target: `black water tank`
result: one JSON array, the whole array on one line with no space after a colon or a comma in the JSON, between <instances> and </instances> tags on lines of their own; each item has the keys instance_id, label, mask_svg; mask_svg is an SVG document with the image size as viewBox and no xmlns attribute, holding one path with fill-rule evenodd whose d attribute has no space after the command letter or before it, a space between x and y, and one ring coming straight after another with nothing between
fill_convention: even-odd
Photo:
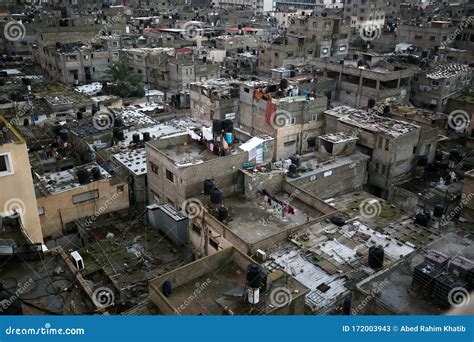
<instances>
[{"instance_id":1,"label":"black water tank","mask_svg":"<svg viewBox=\"0 0 474 342\"><path fill-rule=\"evenodd\" d=\"M162 286L162 291L165 296L165 297L169 297L172 293L172 291L173 291L171 282L167 280L167 281L164 282Z\"/></svg>"},{"instance_id":2,"label":"black water tank","mask_svg":"<svg viewBox=\"0 0 474 342\"><path fill-rule=\"evenodd\" d=\"M82 120L83 118L83 112L79 111L76 113L76 116L77 120Z\"/></svg>"},{"instance_id":3,"label":"black water tank","mask_svg":"<svg viewBox=\"0 0 474 342\"><path fill-rule=\"evenodd\" d=\"M216 183L215 183L214 179L206 179L203 184L203 188L205 196L206 195L210 195L211 191L215 188Z\"/></svg>"},{"instance_id":4,"label":"black water tank","mask_svg":"<svg viewBox=\"0 0 474 342\"><path fill-rule=\"evenodd\" d=\"M280 89L284 89L288 88L289 84L288 80L286 79L282 79L280 82Z\"/></svg>"},{"instance_id":5,"label":"black water tank","mask_svg":"<svg viewBox=\"0 0 474 342\"><path fill-rule=\"evenodd\" d=\"M59 133L60 138L63 142L67 142L69 139L69 133L67 129L61 129Z\"/></svg>"},{"instance_id":6,"label":"black water tank","mask_svg":"<svg viewBox=\"0 0 474 342\"><path fill-rule=\"evenodd\" d=\"M78 169L77 172L77 176L78 180L81 185L89 183L90 179L90 174L88 170L86 169Z\"/></svg>"},{"instance_id":7,"label":"black water tank","mask_svg":"<svg viewBox=\"0 0 474 342\"><path fill-rule=\"evenodd\" d=\"M222 203L223 195L222 191L216 187L212 189L210 195L210 200L212 204L220 204Z\"/></svg>"},{"instance_id":8,"label":"black water tank","mask_svg":"<svg viewBox=\"0 0 474 342\"><path fill-rule=\"evenodd\" d=\"M249 264L247 267L246 284L251 288L255 289L259 289L262 285L261 269L259 265L257 264Z\"/></svg>"},{"instance_id":9,"label":"black water tank","mask_svg":"<svg viewBox=\"0 0 474 342\"><path fill-rule=\"evenodd\" d=\"M380 246L371 246L369 249L368 262L369 266L373 269L380 269L383 267L384 259L384 251L383 247L379 245Z\"/></svg>"},{"instance_id":10,"label":"black water tank","mask_svg":"<svg viewBox=\"0 0 474 342\"><path fill-rule=\"evenodd\" d=\"M122 127L123 125L123 121L121 117L117 116L114 119L114 127Z\"/></svg>"},{"instance_id":11,"label":"black water tank","mask_svg":"<svg viewBox=\"0 0 474 342\"><path fill-rule=\"evenodd\" d=\"M295 154L291 156L290 155L290 159L292 163L293 164L294 164L298 167L299 167L301 162L300 161L300 156L296 154Z\"/></svg>"},{"instance_id":12,"label":"black water tank","mask_svg":"<svg viewBox=\"0 0 474 342\"><path fill-rule=\"evenodd\" d=\"M149 132L144 132L143 135L143 140L146 142L151 140L151 137Z\"/></svg>"},{"instance_id":13,"label":"black water tank","mask_svg":"<svg viewBox=\"0 0 474 342\"><path fill-rule=\"evenodd\" d=\"M433 216L439 218L441 218L443 216L444 210L444 206L440 204L436 204L434 207L434 211Z\"/></svg>"},{"instance_id":14,"label":"black water tank","mask_svg":"<svg viewBox=\"0 0 474 342\"><path fill-rule=\"evenodd\" d=\"M336 215L331 217L331 222L337 226L341 227L345 225L345 223L346 223L344 218Z\"/></svg>"},{"instance_id":15,"label":"black water tank","mask_svg":"<svg viewBox=\"0 0 474 342\"><path fill-rule=\"evenodd\" d=\"M427 213L417 213L415 217L415 223L425 227L427 226L429 221L429 217L425 214Z\"/></svg>"},{"instance_id":16,"label":"black water tank","mask_svg":"<svg viewBox=\"0 0 474 342\"><path fill-rule=\"evenodd\" d=\"M26 117L23 121L23 125L26 126L30 125L29 124L29 119L27 118Z\"/></svg>"},{"instance_id":17,"label":"black water tank","mask_svg":"<svg viewBox=\"0 0 474 342\"><path fill-rule=\"evenodd\" d=\"M229 214L229 210L228 207L223 205L224 206L219 207L218 214L218 219L221 223L222 222L227 219Z\"/></svg>"},{"instance_id":18,"label":"black water tank","mask_svg":"<svg viewBox=\"0 0 474 342\"><path fill-rule=\"evenodd\" d=\"M52 128L52 129L54 136L58 136L59 135L61 130L62 130L62 125L59 123L55 123Z\"/></svg>"},{"instance_id":19,"label":"black water tank","mask_svg":"<svg viewBox=\"0 0 474 342\"><path fill-rule=\"evenodd\" d=\"M388 116L390 114L391 110L390 106L386 105L383 108L383 112L384 116Z\"/></svg>"},{"instance_id":20,"label":"black water tank","mask_svg":"<svg viewBox=\"0 0 474 342\"><path fill-rule=\"evenodd\" d=\"M368 108L373 108L375 106L376 102L376 100L374 99L369 99L368 102Z\"/></svg>"},{"instance_id":21,"label":"black water tank","mask_svg":"<svg viewBox=\"0 0 474 342\"><path fill-rule=\"evenodd\" d=\"M132 140L134 144L138 144L140 141L140 135L138 133L134 133L132 136Z\"/></svg>"},{"instance_id":22,"label":"black water tank","mask_svg":"<svg viewBox=\"0 0 474 342\"><path fill-rule=\"evenodd\" d=\"M427 157L422 157L418 160L417 165L420 166L426 166L428 162L428 161Z\"/></svg>"},{"instance_id":23,"label":"black water tank","mask_svg":"<svg viewBox=\"0 0 474 342\"><path fill-rule=\"evenodd\" d=\"M125 140L125 136L123 130L118 129L114 129L113 134L114 138L120 141L121 141Z\"/></svg>"},{"instance_id":24,"label":"black water tank","mask_svg":"<svg viewBox=\"0 0 474 342\"><path fill-rule=\"evenodd\" d=\"M222 120L218 119L214 119L212 129L213 127L213 133L221 133L223 127Z\"/></svg>"},{"instance_id":25,"label":"black water tank","mask_svg":"<svg viewBox=\"0 0 474 342\"><path fill-rule=\"evenodd\" d=\"M227 119L222 121L222 130L225 132L232 133L233 131L233 121L231 119Z\"/></svg>"},{"instance_id":26,"label":"black water tank","mask_svg":"<svg viewBox=\"0 0 474 342\"><path fill-rule=\"evenodd\" d=\"M289 169L289 173L290 175L294 175L297 171L297 166L294 164L290 164Z\"/></svg>"},{"instance_id":27,"label":"black water tank","mask_svg":"<svg viewBox=\"0 0 474 342\"><path fill-rule=\"evenodd\" d=\"M100 180L101 178L101 172L99 167L93 167L91 170L92 179L95 180Z\"/></svg>"}]
</instances>

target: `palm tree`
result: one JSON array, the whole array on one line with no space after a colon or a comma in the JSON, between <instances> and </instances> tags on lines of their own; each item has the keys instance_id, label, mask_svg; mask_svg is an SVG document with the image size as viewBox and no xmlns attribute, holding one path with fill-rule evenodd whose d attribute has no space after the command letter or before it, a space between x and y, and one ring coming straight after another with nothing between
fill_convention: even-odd
<instances>
[{"instance_id":1,"label":"palm tree","mask_svg":"<svg viewBox=\"0 0 474 342\"><path fill-rule=\"evenodd\" d=\"M127 62L123 61L118 61L112 63L106 73L106 74L115 84L113 94L122 97L140 97L144 96L143 84L141 75L130 69Z\"/></svg>"}]
</instances>

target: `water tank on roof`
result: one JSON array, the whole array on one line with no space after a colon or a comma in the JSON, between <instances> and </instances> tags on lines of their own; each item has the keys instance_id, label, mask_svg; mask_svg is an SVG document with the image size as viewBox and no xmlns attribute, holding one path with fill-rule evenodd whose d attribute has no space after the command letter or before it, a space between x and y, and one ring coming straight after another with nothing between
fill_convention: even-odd
<instances>
[{"instance_id":1,"label":"water tank on roof","mask_svg":"<svg viewBox=\"0 0 474 342\"><path fill-rule=\"evenodd\" d=\"M222 129L225 133L226 132L232 133L233 131L233 121L230 119L226 119L222 121Z\"/></svg>"},{"instance_id":2,"label":"water tank on roof","mask_svg":"<svg viewBox=\"0 0 474 342\"><path fill-rule=\"evenodd\" d=\"M55 123L52 128L52 129L54 136L59 136L60 132L62 128L62 125L59 123Z\"/></svg>"},{"instance_id":3,"label":"water tank on roof","mask_svg":"<svg viewBox=\"0 0 474 342\"><path fill-rule=\"evenodd\" d=\"M426 213L417 213L415 217L415 223L426 227L428 224L430 218L429 217Z\"/></svg>"},{"instance_id":4,"label":"water tank on roof","mask_svg":"<svg viewBox=\"0 0 474 342\"><path fill-rule=\"evenodd\" d=\"M67 129L61 129L59 133L60 138L63 142L67 142L69 139L69 133Z\"/></svg>"},{"instance_id":5,"label":"water tank on roof","mask_svg":"<svg viewBox=\"0 0 474 342\"><path fill-rule=\"evenodd\" d=\"M76 113L76 116L77 120L82 120L83 118L83 112L79 111Z\"/></svg>"},{"instance_id":6,"label":"water tank on roof","mask_svg":"<svg viewBox=\"0 0 474 342\"><path fill-rule=\"evenodd\" d=\"M441 218L443 216L444 210L444 206L441 204L436 204L434 207L434 211L433 216L439 218Z\"/></svg>"},{"instance_id":7,"label":"water tank on roof","mask_svg":"<svg viewBox=\"0 0 474 342\"><path fill-rule=\"evenodd\" d=\"M290 159L292 163L292 164L297 165L295 166L299 167L301 162L299 161L301 160L299 155L295 154L291 156L290 155Z\"/></svg>"},{"instance_id":8,"label":"water tank on roof","mask_svg":"<svg viewBox=\"0 0 474 342\"><path fill-rule=\"evenodd\" d=\"M206 179L203 184L203 190L205 195L210 195L211 191L215 188L216 183L215 183L214 179Z\"/></svg>"},{"instance_id":9,"label":"water tank on roof","mask_svg":"<svg viewBox=\"0 0 474 342\"><path fill-rule=\"evenodd\" d=\"M223 195L222 191L216 187L212 189L210 195L210 200L212 204L220 204L222 203Z\"/></svg>"},{"instance_id":10,"label":"water tank on roof","mask_svg":"<svg viewBox=\"0 0 474 342\"><path fill-rule=\"evenodd\" d=\"M114 127L122 127L123 125L123 119L121 117L117 116L114 119Z\"/></svg>"},{"instance_id":11,"label":"water tank on roof","mask_svg":"<svg viewBox=\"0 0 474 342\"><path fill-rule=\"evenodd\" d=\"M292 163L291 165L290 163L289 170L289 175L295 175L297 171L297 167L296 165Z\"/></svg>"},{"instance_id":12,"label":"water tank on roof","mask_svg":"<svg viewBox=\"0 0 474 342\"><path fill-rule=\"evenodd\" d=\"M369 249L368 262L369 266L373 269L378 270L376 269L380 269L383 267L384 259L384 250L382 246L371 246Z\"/></svg>"},{"instance_id":13,"label":"water tank on roof","mask_svg":"<svg viewBox=\"0 0 474 342\"><path fill-rule=\"evenodd\" d=\"M219 207L218 214L218 219L221 223L222 222L227 219L229 214L229 210L228 207L223 205L224 206Z\"/></svg>"},{"instance_id":14,"label":"water tank on roof","mask_svg":"<svg viewBox=\"0 0 474 342\"><path fill-rule=\"evenodd\" d=\"M93 167L91 170L92 179L95 180L100 180L102 175L101 174L100 168L98 167Z\"/></svg>"},{"instance_id":15,"label":"water tank on roof","mask_svg":"<svg viewBox=\"0 0 474 342\"><path fill-rule=\"evenodd\" d=\"M331 222L337 226L341 227L345 225L345 223L346 223L344 218L340 216L334 215L336 216L332 216L331 221Z\"/></svg>"},{"instance_id":16,"label":"water tank on roof","mask_svg":"<svg viewBox=\"0 0 474 342\"><path fill-rule=\"evenodd\" d=\"M213 133L218 134L220 134L222 131L223 127L222 120L218 119L214 119L213 122Z\"/></svg>"},{"instance_id":17,"label":"water tank on roof","mask_svg":"<svg viewBox=\"0 0 474 342\"><path fill-rule=\"evenodd\" d=\"M149 132L144 132L143 135L143 141L145 141L146 142L151 140L151 137Z\"/></svg>"},{"instance_id":18,"label":"water tank on roof","mask_svg":"<svg viewBox=\"0 0 474 342\"><path fill-rule=\"evenodd\" d=\"M138 144L140 141L140 135L138 133L134 133L132 136L132 140L134 144Z\"/></svg>"},{"instance_id":19,"label":"water tank on roof","mask_svg":"<svg viewBox=\"0 0 474 342\"><path fill-rule=\"evenodd\" d=\"M118 129L114 129L113 134L114 138L120 141L121 141L125 140L125 136L123 130Z\"/></svg>"},{"instance_id":20,"label":"water tank on roof","mask_svg":"<svg viewBox=\"0 0 474 342\"><path fill-rule=\"evenodd\" d=\"M83 185L89 183L90 179L90 174L88 170L86 169L78 169L77 172L77 177L80 184Z\"/></svg>"},{"instance_id":21,"label":"water tank on roof","mask_svg":"<svg viewBox=\"0 0 474 342\"><path fill-rule=\"evenodd\" d=\"M262 285L261 269L259 265L257 264L249 264L247 267L246 282L247 286L248 286L255 289L259 289Z\"/></svg>"},{"instance_id":22,"label":"water tank on roof","mask_svg":"<svg viewBox=\"0 0 474 342\"><path fill-rule=\"evenodd\" d=\"M376 103L375 99L369 99L368 102L368 108L372 108L374 107Z\"/></svg>"}]
</instances>

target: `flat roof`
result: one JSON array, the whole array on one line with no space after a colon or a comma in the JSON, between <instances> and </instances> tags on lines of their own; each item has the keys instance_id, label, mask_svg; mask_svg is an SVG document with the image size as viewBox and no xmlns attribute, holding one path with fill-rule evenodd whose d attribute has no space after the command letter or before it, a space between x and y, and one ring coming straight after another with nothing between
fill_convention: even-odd
<instances>
[{"instance_id":1,"label":"flat roof","mask_svg":"<svg viewBox=\"0 0 474 342\"><path fill-rule=\"evenodd\" d=\"M323 213L313 208L284 192L273 194L278 200L288 202L295 210L294 214L287 213L282 218L280 211L269 205L264 203L264 197L257 198L256 200L249 200L236 195L224 198L224 203L229 209L229 218L225 223L227 227L246 243L251 244L259 242L280 232L286 231L298 226L323 215Z\"/></svg>"}]
</instances>

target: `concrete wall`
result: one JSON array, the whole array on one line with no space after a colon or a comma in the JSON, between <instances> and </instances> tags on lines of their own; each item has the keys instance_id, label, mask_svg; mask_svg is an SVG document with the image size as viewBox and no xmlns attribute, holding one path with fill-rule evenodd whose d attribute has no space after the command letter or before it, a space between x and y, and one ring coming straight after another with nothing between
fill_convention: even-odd
<instances>
[{"instance_id":1,"label":"concrete wall","mask_svg":"<svg viewBox=\"0 0 474 342\"><path fill-rule=\"evenodd\" d=\"M0 145L0 154L9 154L9 158L11 163L13 173L10 175L0 176L0 216L6 217L14 214L13 210L17 209L23 213L18 217L24 227L27 234L33 243L43 243L43 235L39 218L31 170L26 144L23 142L17 142Z\"/></svg>"},{"instance_id":2,"label":"concrete wall","mask_svg":"<svg viewBox=\"0 0 474 342\"><path fill-rule=\"evenodd\" d=\"M98 181L88 184L72 190L42 197L37 198L37 208L44 208L44 214L40 216L41 225L44 237L49 237L54 238L63 235L65 225L78 219L90 216L98 216L105 213L121 210L129 207L129 195L127 182L102 179ZM98 198L75 204L73 202L73 196L93 190L98 190L99 194ZM118 187L123 187L123 191L119 191Z\"/></svg>"}]
</instances>

